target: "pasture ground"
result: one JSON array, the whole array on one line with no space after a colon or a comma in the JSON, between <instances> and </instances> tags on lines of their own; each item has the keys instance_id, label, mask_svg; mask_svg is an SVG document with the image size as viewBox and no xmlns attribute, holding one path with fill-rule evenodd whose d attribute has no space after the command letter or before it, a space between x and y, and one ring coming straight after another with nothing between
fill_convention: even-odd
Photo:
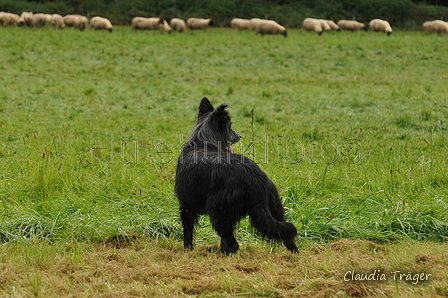
<instances>
[{"instance_id":1,"label":"pasture ground","mask_svg":"<svg viewBox=\"0 0 448 298\"><path fill-rule=\"evenodd\" d=\"M112 32L13 28L0 28L0 221L0 295L7 297L168 297L194 296L211 297L256 296L279 297L423 297L448 296L446 240L448 236L447 99L446 37L418 32L396 32L391 36L369 32L332 32L321 36L294 29L284 38L220 29L183 34L162 35L157 32L133 32L126 26ZM230 103L234 129L244 136L235 149L255 160L276 183L286 208L289 220L297 226L301 255L290 255L282 246L266 243L254 234L247 219L237 226L237 236L242 248L235 256L225 257L218 252L219 241L206 218L200 220L196 235L196 250L183 252L177 205L173 190L177 155L194 123L198 102L205 95L215 104ZM351 270L380 279L384 273L384 280L365 282L345 280ZM403 278L431 274L427 282L413 282L394 279L396 270L404 273Z\"/></svg>"}]
</instances>

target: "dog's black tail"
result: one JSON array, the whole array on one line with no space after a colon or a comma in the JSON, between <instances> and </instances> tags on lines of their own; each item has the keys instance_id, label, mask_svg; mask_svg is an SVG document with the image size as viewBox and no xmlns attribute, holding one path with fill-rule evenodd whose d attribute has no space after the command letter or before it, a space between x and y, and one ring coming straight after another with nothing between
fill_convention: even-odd
<instances>
[{"instance_id":1,"label":"dog's black tail","mask_svg":"<svg viewBox=\"0 0 448 298\"><path fill-rule=\"evenodd\" d=\"M297 234L297 230L295 226L289 222L283 221L278 220L273 217L269 209L268 205L264 204L256 204L249 210L249 214L253 227L264 237L271 240L279 241L283 241L283 242L287 249L293 252L297 252L298 250L294 242L294 238Z\"/></svg>"}]
</instances>

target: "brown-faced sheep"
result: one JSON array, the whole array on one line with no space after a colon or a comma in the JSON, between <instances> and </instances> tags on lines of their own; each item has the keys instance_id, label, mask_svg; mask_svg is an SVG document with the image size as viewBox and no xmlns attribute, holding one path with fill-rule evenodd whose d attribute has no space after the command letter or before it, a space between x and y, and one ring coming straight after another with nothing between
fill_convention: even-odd
<instances>
[{"instance_id":1,"label":"brown-faced sheep","mask_svg":"<svg viewBox=\"0 0 448 298\"><path fill-rule=\"evenodd\" d=\"M4 27L8 27L12 25L17 25L19 22L20 16L16 14L5 12L0 12L0 25Z\"/></svg>"},{"instance_id":2,"label":"brown-faced sheep","mask_svg":"<svg viewBox=\"0 0 448 298\"><path fill-rule=\"evenodd\" d=\"M231 28L241 30L248 30L253 28L251 20L239 18L235 18L231 20L230 24Z\"/></svg>"},{"instance_id":3,"label":"brown-faced sheep","mask_svg":"<svg viewBox=\"0 0 448 298\"><path fill-rule=\"evenodd\" d=\"M80 30L80 31L84 31L86 28L88 24L88 20L87 17L79 15L67 15L63 17L64 24L68 27L73 27Z\"/></svg>"},{"instance_id":4,"label":"brown-faced sheep","mask_svg":"<svg viewBox=\"0 0 448 298\"><path fill-rule=\"evenodd\" d=\"M321 35L324 30L322 27L322 23L318 20L313 18L305 18L303 22L303 26L306 31L313 31L317 33L319 35Z\"/></svg>"},{"instance_id":5,"label":"brown-faced sheep","mask_svg":"<svg viewBox=\"0 0 448 298\"><path fill-rule=\"evenodd\" d=\"M430 21L424 22L422 26L424 31L427 31L437 33L448 33L448 23L440 20L432 20L434 21Z\"/></svg>"},{"instance_id":6,"label":"brown-faced sheep","mask_svg":"<svg viewBox=\"0 0 448 298\"><path fill-rule=\"evenodd\" d=\"M210 24L211 25L212 25L212 21L210 18L206 19L193 18L189 18L186 23L188 29L189 28L191 30L206 30Z\"/></svg>"},{"instance_id":7,"label":"brown-faced sheep","mask_svg":"<svg viewBox=\"0 0 448 298\"><path fill-rule=\"evenodd\" d=\"M379 19L374 19L370 21L369 26L372 32L383 32L387 34L389 37L392 33L392 29L390 25L387 21Z\"/></svg>"},{"instance_id":8,"label":"brown-faced sheep","mask_svg":"<svg viewBox=\"0 0 448 298\"><path fill-rule=\"evenodd\" d=\"M50 23L54 25L56 29L63 29L65 26L65 22L64 24L63 17L61 15L57 14L52 14L54 15L51 15Z\"/></svg>"},{"instance_id":9,"label":"brown-faced sheep","mask_svg":"<svg viewBox=\"0 0 448 298\"><path fill-rule=\"evenodd\" d=\"M132 19L132 29L135 30L156 30L160 29L163 24L163 20L159 18L153 18L155 17L148 18L140 17L136 17Z\"/></svg>"},{"instance_id":10,"label":"brown-faced sheep","mask_svg":"<svg viewBox=\"0 0 448 298\"><path fill-rule=\"evenodd\" d=\"M170 25L172 28L173 29L178 32L183 32L187 30L186 24L184 20L178 18L174 18L170 20Z\"/></svg>"},{"instance_id":11,"label":"brown-faced sheep","mask_svg":"<svg viewBox=\"0 0 448 298\"><path fill-rule=\"evenodd\" d=\"M362 30L367 31L367 26L366 28L365 24L356 21L350 20L341 20L337 23L342 30L353 31L357 31Z\"/></svg>"},{"instance_id":12,"label":"brown-faced sheep","mask_svg":"<svg viewBox=\"0 0 448 298\"><path fill-rule=\"evenodd\" d=\"M100 30L107 30L110 32L114 31L113 30L113 26L109 19L103 17L95 16L96 17L92 17L90 21L90 27L91 29Z\"/></svg>"},{"instance_id":13,"label":"brown-faced sheep","mask_svg":"<svg viewBox=\"0 0 448 298\"><path fill-rule=\"evenodd\" d=\"M18 24L18 26L31 27L32 25L32 19L33 13L31 12L22 12L19 19Z\"/></svg>"},{"instance_id":14,"label":"brown-faced sheep","mask_svg":"<svg viewBox=\"0 0 448 298\"><path fill-rule=\"evenodd\" d=\"M255 34L261 34L262 36L266 34L274 35L281 34L285 37L287 37L287 32L285 28L276 22L272 20L260 20L255 23L254 28Z\"/></svg>"}]
</instances>

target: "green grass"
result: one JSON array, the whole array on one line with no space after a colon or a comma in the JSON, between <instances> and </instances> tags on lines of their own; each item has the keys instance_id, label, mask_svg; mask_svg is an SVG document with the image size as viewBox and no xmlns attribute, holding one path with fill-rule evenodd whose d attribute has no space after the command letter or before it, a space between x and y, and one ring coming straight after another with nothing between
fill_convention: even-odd
<instances>
[{"instance_id":1,"label":"green grass","mask_svg":"<svg viewBox=\"0 0 448 298\"><path fill-rule=\"evenodd\" d=\"M235 129L244 136L235 149L257 161L278 186L290 219L299 229L299 241L325 242L342 238L365 239L383 242L404 239L444 241L448 238L447 167L446 151L448 71L443 66L447 57L444 52L445 38L416 32L396 32L391 37L381 34L336 32L319 36L298 30L290 32L289 37L255 36L250 32L236 32L225 29L183 34L162 35L157 32L133 32L126 26L111 33L105 32L41 29L1 28L0 77L0 236L2 242L34 238L56 240L78 239L96 242L117 236L173 237L181 242L181 231L173 189L176 160L180 148L193 126L199 101L205 95L215 104L230 103ZM205 219L197 230L198 244L217 242L217 237ZM239 241L251 240L258 242L247 222L242 221Z\"/></svg>"}]
</instances>

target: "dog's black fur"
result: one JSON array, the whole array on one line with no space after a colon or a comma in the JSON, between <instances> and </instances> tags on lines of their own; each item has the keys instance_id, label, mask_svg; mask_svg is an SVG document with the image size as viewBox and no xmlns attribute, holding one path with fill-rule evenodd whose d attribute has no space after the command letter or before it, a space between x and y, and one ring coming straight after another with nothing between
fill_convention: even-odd
<instances>
[{"instance_id":1,"label":"dog's black fur","mask_svg":"<svg viewBox=\"0 0 448 298\"><path fill-rule=\"evenodd\" d=\"M221 238L221 251L226 254L236 253L239 246L233 234L236 223L248 214L255 229L267 239L281 241L289 251L298 252L294 239L297 233L295 226L285 220L284 210L277 190L274 184L261 169L250 159L242 155L234 154L231 144L238 141L242 137L231 128L231 119L225 108L229 105L224 104L215 109L207 98L203 98L200 104L196 125L186 143L183 147L177 164L175 191L179 200L184 239L184 248L193 249L193 236L194 226L198 219L199 214L208 214L213 227Z\"/></svg>"}]
</instances>

